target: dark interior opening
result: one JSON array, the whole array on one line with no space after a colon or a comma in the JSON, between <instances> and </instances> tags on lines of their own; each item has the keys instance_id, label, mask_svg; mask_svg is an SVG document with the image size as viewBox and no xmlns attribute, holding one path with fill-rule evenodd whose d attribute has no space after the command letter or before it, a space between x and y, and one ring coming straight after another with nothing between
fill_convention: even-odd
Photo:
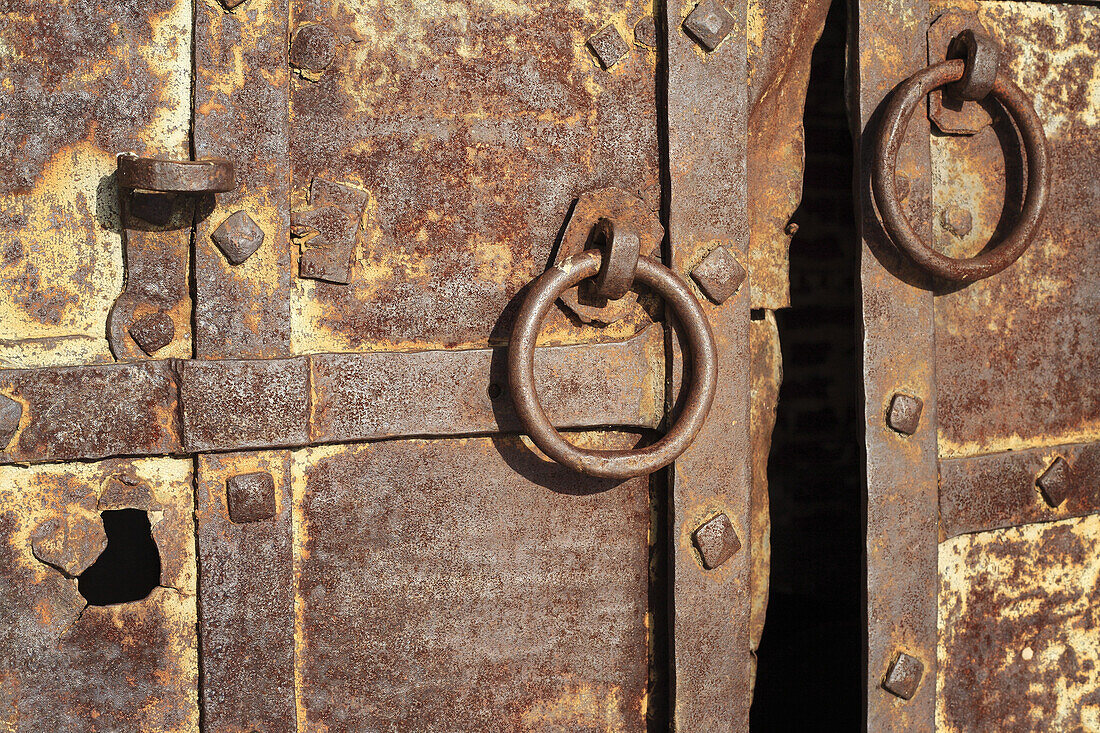
<instances>
[{"instance_id":1,"label":"dark interior opening","mask_svg":"<svg viewBox=\"0 0 1100 733\"><path fill-rule=\"evenodd\" d=\"M799 225L790 250L791 308L777 311L784 374L769 464L771 512L771 591L758 659L758 674L751 720L752 731L859 729L862 715L862 576L860 364L857 351L857 276L860 252L852 192L853 150L844 101L847 15L846 3L834 2L813 57L805 112L806 162L803 202L792 220Z\"/></svg>"},{"instance_id":2,"label":"dark interior opening","mask_svg":"<svg viewBox=\"0 0 1100 733\"><path fill-rule=\"evenodd\" d=\"M137 509L108 510L101 513L107 538L107 545L101 556L78 578L78 590L90 605L102 606L136 601L147 597L159 583L161 564L157 546L151 535L151 526L147 512Z\"/></svg>"}]
</instances>

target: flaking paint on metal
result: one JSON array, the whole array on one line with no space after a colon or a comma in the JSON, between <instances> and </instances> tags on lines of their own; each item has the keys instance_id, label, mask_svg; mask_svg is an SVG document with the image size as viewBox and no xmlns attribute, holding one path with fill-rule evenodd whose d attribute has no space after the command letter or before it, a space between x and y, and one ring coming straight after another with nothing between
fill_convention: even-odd
<instances>
[{"instance_id":1,"label":"flaking paint on metal","mask_svg":"<svg viewBox=\"0 0 1100 733\"><path fill-rule=\"evenodd\" d=\"M141 5L111 0L104 3L70 0L45 4L9 4L4 13L4 38L0 46L5 72L0 84L3 111L0 115L0 285L0 361L26 363L23 339L56 339L62 343L47 349L36 343L37 364L82 363L104 358L103 321L123 282L118 203L113 182L116 153L131 150L145 155L186 156L188 151L191 27L191 4L183 0L159 0Z\"/></svg>"},{"instance_id":2,"label":"flaking paint on metal","mask_svg":"<svg viewBox=\"0 0 1100 733\"><path fill-rule=\"evenodd\" d=\"M637 193L656 211L658 185L654 55L634 50L607 72L598 67L584 41L610 21L626 36L635 21L651 9L648 3L611 4L594 0L582 3L388 3L295 3L293 23L326 22L342 40L336 59L319 82L292 79L292 150L295 206L303 202L310 178L320 174L364 188L370 193L350 287L299 281L294 289L294 348L304 351L341 351L470 347L503 342L519 288L548 265L552 248L574 198L587 190L614 185ZM650 320L644 312L593 335L556 310L545 332L558 343L629 337Z\"/></svg>"},{"instance_id":3,"label":"flaking paint on metal","mask_svg":"<svg viewBox=\"0 0 1100 733\"><path fill-rule=\"evenodd\" d=\"M962 289L943 291L936 300L937 364L942 393L938 446L942 457L958 457L1100 440L1100 382L1094 376L1100 350L1100 269L1087 244L1096 238L1093 213L1100 205L1092 169L1081 162L1100 158L1100 9L1085 5L1058 5L1010 2L980 3L979 18L1004 46L1002 67L1032 99L1051 144L1055 186L1041 230L1029 250L1007 271ZM1017 217L1022 187L1022 155L1013 130L994 108L995 125L971 137L945 136L933 138L934 211L958 205L971 212L974 224L970 234L959 238L944 229L939 216L932 217L937 246L952 256L972 255Z\"/></svg>"},{"instance_id":4,"label":"flaking paint on metal","mask_svg":"<svg viewBox=\"0 0 1100 733\"><path fill-rule=\"evenodd\" d=\"M0 567L0 607L7 622L0 634L0 646L6 651L0 658L0 725L12 731L69 730L78 722L87 731L160 730L172 733L198 731L195 577L190 460L143 459L26 467L0 467L0 535L7 549ZM77 591L77 581L36 560L31 551L30 535L40 522L52 516L63 520L75 512L91 513L126 507L147 510L161 561L161 584L142 602L89 608ZM115 487L122 477L145 491L118 492Z\"/></svg>"},{"instance_id":5,"label":"flaking paint on metal","mask_svg":"<svg viewBox=\"0 0 1100 733\"><path fill-rule=\"evenodd\" d=\"M938 682L937 729L946 731L1013 730L1075 731L1100 729L1100 598L1100 562L1096 539L1100 538L1100 516L1093 516L963 536L945 542L940 549L941 588L938 602L942 632L938 651L942 671Z\"/></svg>"}]
</instances>

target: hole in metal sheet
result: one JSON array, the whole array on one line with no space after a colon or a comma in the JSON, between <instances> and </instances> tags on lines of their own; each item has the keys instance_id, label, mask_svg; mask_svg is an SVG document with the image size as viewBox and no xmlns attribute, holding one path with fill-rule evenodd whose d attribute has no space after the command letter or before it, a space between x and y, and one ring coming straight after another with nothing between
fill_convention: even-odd
<instances>
[{"instance_id":1,"label":"hole in metal sheet","mask_svg":"<svg viewBox=\"0 0 1100 733\"><path fill-rule=\"evenodd\" d=\"M146 598L159 583L161 564L158 548L151 534L151 526L147 512L137 509L108 510L101 513L107 540L107 547L98 558L78 579L78 590L90 605L102 606L137 601Z\"/></svg>"}]
</instances>

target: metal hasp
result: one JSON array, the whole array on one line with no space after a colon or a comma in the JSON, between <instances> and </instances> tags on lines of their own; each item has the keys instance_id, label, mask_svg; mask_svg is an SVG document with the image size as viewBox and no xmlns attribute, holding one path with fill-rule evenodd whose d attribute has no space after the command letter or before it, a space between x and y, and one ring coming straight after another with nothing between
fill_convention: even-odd
<instances>
[{"instance_id":1,"label":"metal hasp","mask_svg":"<svg viewBox=\"0 0 1100 733\"><path fill-rule=\"evenodd\" d=\"M551 458L575 470L595 477L620 479L649 474L671 463L686 450L702 428L714 396L717 380L718 356L706 316L683 280L673 272L649 258L637 258L637 237L633 235L633 242L624 248L616 248L609 237L607 253L596 250L585 251L552 268L534 282L515 319L508 352L508 372L514 406L527 434ZM567 442L550 422L536 395L534 373L534 352L540 326L548 310L565 290L592 276L605 283L610 270L617 279L624 268L617 261L620 257L636 264L629 281L653 288L672 307L685 331L691 352L691 383L683 411L666 434L654 444L639 449L606 451L579 448Z\"/></svg>"},{"instance_id":2,"label":"metal hasp","mask_svg":"<svg viewBox=\"0 0 1100 733\"><path fill-rule=\"evenodd\" d=\"M1100 271L1087 243L1097 238L1095 164L1100 154L1100 119L1092 88L1100 58L1100 7L1073 3L975 3L965 13L944 2L860 2L855 33L854 124L858 133L864 424L866 499L866 728L871 731L1010 730L1088 728L1094 716L1100 636L1095 600L1100 428Z\"/></svg>"}]
</instances>

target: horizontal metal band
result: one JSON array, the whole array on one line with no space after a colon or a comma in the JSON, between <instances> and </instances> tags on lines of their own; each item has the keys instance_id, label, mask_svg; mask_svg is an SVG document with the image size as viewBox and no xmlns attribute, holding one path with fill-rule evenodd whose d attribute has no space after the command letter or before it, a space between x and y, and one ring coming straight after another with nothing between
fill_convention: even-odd
<instances>
[{"instance_id":1,"label":"horizontal metal band","mask_svg":"<svg viewBox=\"0 0 1100 733\"><path fill-rule=\"evenodd\" d=\"M139 157L125 154L117 158L117 182L119 187L150 191L184 193L211 193L231 191L236 187L234 166L230 161L214 159L191 161L178 161Z\"/></svg>"},{"instance_id":2,"label":"horizontal metal band","mask_svg":"<svg viewBox=\"0 0 1100 733\"><path fill-rule=\"evenodd\" d=\"M57 461L273 448L403 437L487 434L520 431L505 382L506 348L451 351L320 354L270 360L162 360L131 363L0 371L0 424L0 442L6 437L9 444L0 455L0 463ZM561 428L619 427L656 428L663 413L663 336L656 326L627 341L603 344L545 347L536 350L536 380L554 426Z\"/></svg>"},{"instance_id":3,"label":"horizontal metal band","mask_svg":"<svg viewBox=\"0 0 1100 733\"><path fill-rule=\"evenodd\" d=\"M941 534L944 539L962 534L1088 515L1100 510L1100 442L1038 448L971 457L947 459L940 461L940 510Z\"/></svg>"}]
</instances>

